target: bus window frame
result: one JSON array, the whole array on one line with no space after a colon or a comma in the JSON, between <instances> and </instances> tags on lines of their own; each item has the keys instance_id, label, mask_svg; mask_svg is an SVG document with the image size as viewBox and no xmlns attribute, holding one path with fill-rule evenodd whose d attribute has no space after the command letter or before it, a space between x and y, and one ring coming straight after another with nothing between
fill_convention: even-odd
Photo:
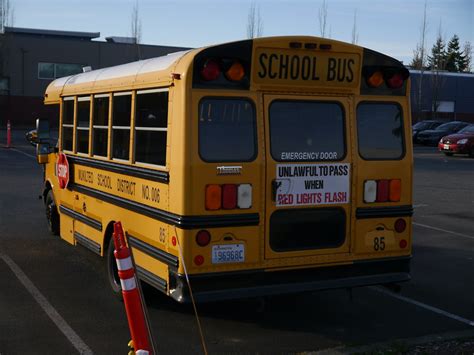
<instances>
[{"instance_id":1,"label":"bus window frame","mask_svg":"<svg viewBox=\"0 0 474 355\"><path fill-rule=\"evenodd\" d=\"M156 170L166 171L168 162L168 148L169 132L170 110L170 86L164 87L159 87L148 89L138 89L134 91L134 103L132 104L133 110L134 119L133 130L133 141L132 160L132 164L138 167L151 168L159 168ZM138 126L138 131L166 132L166 136L167 142L165 145L165 165L154 164L138 161L136 159L136 144L137 140L136 135L137 130L136 121L136 111L137 107L136 104L138 95L150 94L157 93L161 93L164 92L168 92L167 111L167 118L166 127L142 127Z\"/></svg>"},{"instance_id":2,"label":"bus window frame","mask_svg":"<svg viewBox=\"0 0 474 355\"><path fill-rule=\"evenodd\" d=\"M110 149L110 156L109 160L112 161L123 163L133 164L133 155L130 147L133 143L131 137L132 139L132 118L134 118L134 102L135 90L129 90L127 91L112 92L111 99L112 102L110 107L111 109L109 117L109 127L112 129L109 133ZM113 121L114 117L114 98L123 96L130 96L131 103L130 106L130 126L115 126ZM114 140L113 138L114 134L114 130L129 130L129 140L128 155L128 159L114 158Z\"/></svg>"},{"instance_id":3,"label":"bus window frame","mask_svg":"<svg viewBox=\"0 0 474 355\"><path fill-rule=\"evenodd\" d=\"M315 96L311 99L295 98L295 99L283 97L274 99L268 104L267 108L267 112L268 116L266 122L269 128L269 155L275 162L291 164L305 163L338 162L344 161L347 157L348 152L347 145L348 140L347 131L347 113L344 104L339 100L329 100L325 98L322 100L318 100L318 96ZM343 142L344 148L344 154L340 157L342 158L334 159L302 160L287 160L275 159L272 153L272 129L270 113L271 107L275 102L306 102L329 103L334 103L338 105L341 109L343 116L343 132L342 132L344 140Z\"/></svg>"},{"instance_id":4,"label":"bus window frame","mask_svg":"<svg viewBox=\"0 0 474 355\"><path fill-rule=\"evenodd\" d=\"M91 100L91 121L90 144L90 157L94 159L98 159L110 161L111 160L110 149L110 141L111 137L110 133L111 127L111 121L112 97L111 92L107 93L93 94ZM95 125L94 117L95 109L95 99L99 99L101 98L107 98L108 100L107 121L107 125ZM94 129L100 129L105 130L107 133L106 156L94 154Z\"/></svg>"},{"instance_id":5,"label":"bus window frame","mask_svg":"<svg viewBox=\"0 0 474 355\"><path fill-rule=\"evenodd\" d=\"M75 135L76 113L76 104L77 96L66 96L61 98L60 118L61 120L60 133L59 137L60 143L59 147L61 152L69 153L71 154L75 154ZM72 124L68 123L64 124L64 101L73 101L73 117ZM72 145L71 150L64 149L64 141L63 137L64 133L64 127L68 128L72 128Z\"/></svg>"},{"instance_id":6,"label":"bus window frame","mask_svg":"<svg viewBox=\"0 0 474 355\"><path fill-rule=\"evenodd\" d=\"M253 98L244 96L217 96L207 95L200 98L198 102L197 109L197 117L196 121L197 127L197 140L198 154L201 160L206 163L250 163L254 162L257 158L259 154L258 139L258 125L257 118L258 114L257 107ZM233 160L209 160L204 158L201 153L200 146L200 134L199 117L199 113L202 101L207 99L226 100L245 100L251 104L254 112L253 122L254 126L254 135L253 139L254 149L254 154L250 159L246 160L239 159Z\"/></svg>"},{"instance_id":7,"label":"bus window frame","mask_svg":"<svg viewBox=\"0 0 474 355\"><path fill-rule=\"evenodd\" d=\"M355 109L355 128L357 145L357 149L359 158L365 161L400 161L406 158L406 150L405 127L405 117L410 117L406 114L405 116L404 105L398 101L380 100L371 100L365 99L357 102ZM402 116L401 121L401 127L402 137L401 141L402 145L402 153L400 157L394 158L382 158L384 159L376 158L367 158L363 157L360 151L359 137L358 116L358 107L363 104L391 104L396 105L399 109ZM403 98L406 96L402 96L399 98Z\"/></svg>"},{"instance_id":8,"label":"bus window frame","mask_svg":"<svg viewBox=\"0 0 474 355\"><path fill-rule=\"evenodd\" d=\"M92 106L91 95L86 95L88 96L77 96L77 98L76 103L77 107L75 107L76 115L77 117L79 101L80 102L89 102L89 123L87 127L80 127L77 123L74 132L76 144L74 151L78 156L89 157L90 157L91 153L90 148L92 147L90 146L91 140L91 120L92 122L91 112ZM87 153L81 152L79 152L77 148L78 144L78 139L79 131L88 131L88 151Z\"/></svg>"}]
</instances>

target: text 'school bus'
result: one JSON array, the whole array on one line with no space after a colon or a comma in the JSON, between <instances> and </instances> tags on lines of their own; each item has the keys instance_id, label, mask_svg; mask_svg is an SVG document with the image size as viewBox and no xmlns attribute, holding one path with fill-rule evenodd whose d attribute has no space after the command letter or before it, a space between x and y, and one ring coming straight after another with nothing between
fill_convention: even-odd
<instances>
[{"instance_id":1,"label":"text 'school bus'","mask_svg":"<svg viewBox=\"0 0 474 355\"><path fill-rule=\"evenodd\" d=\"M180 302L191 300L184 272L187 272L196 299L201 301L378 284L391 284L410 280L412 193L412 157L408 70L397 60L365 48L327 39L311 37L275 37L241 41L192 50L58 79L50 84L45 94L45 103L60 107L58 149L40 142L38 160L45 165L44 200L51 230L73 245L79 244L106 258L110 282L115 292L120 292L111 239L114 221L121 221L136 262L138 277Z\"/></svg>"}]
</instances>

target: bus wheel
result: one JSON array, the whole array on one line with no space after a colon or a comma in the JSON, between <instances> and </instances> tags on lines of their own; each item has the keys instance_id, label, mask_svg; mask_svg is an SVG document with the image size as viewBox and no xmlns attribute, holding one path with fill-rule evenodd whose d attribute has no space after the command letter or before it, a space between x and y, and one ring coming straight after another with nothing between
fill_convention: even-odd
<instances>
[{"instance_id":1,"label":"bus wheel","mask_svg":"<svg viewBox=\"0 0 474 355\"><path fill-rule=\"evenodd\" d=\"M118 274L118 270L114 253L115 248L113 238L110 238L107 249L106 262L107 274L107 278L112 291L117 298L122 299L122 291L120 281Z\"/></svg>"},{"instance_id":2,"label":"bus wheel","mask_svg":"<svg viewBox=\"0 0 474 355\"><path fill-rule=\"evenodd\" d=\"M45 212L48 223L48 227L50 231L53 235L59 235L60 231L60 217L56 206L54 200L52 190L49 190L46 196L45 203Z\"/></svg>"}]
</instances>

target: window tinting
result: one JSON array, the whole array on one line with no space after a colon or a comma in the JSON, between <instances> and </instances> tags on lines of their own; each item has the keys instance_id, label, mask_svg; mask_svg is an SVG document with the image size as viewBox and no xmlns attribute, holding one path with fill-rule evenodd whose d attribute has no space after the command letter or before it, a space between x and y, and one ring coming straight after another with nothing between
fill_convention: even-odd
<instances>
[{"instance_id":1,"label":"window tinting","mask_svg":"<svg viewBox=\"0 0 474 355\"><path fill-rule=\"evenodd\" d=\"M113 101L113 126L123 126L130 127L131 105L131 95L125 95L123 96L114 96Z\"/></svg>"},{"instance_id":2,"label":"window tinting","mask_svg":"<svg viewBox=\"0 0 474 355\"><path fill-rule=\"evenodd\" d=\"M62 146L63 150L72 151L73 149L73 127L67 127L63 126L62 131Z\"/></svg>"},{"instance_id":3,"label":"window tinting","mask_svg":"<svg viewBox=\"0 0 474 355\"><path fill-rule=\"evenodd\" d=\"M168 92L158 92L138 93L136 97L135 148L135 161L138 162L166 166L167 123L168 125Z\"/></svg>"},{"instance_id":4,"label":"window tinting","mask_svg":"<svg viewBox=\"0 0 474 355\"><path fill-rule=\"evenodd\" d=\"M332 160L342 160L345 154L344 117L343 110L340 104L329 102L303 101L283 101L279 100L272 102L269 110L271 143L271 155L277 161L309 161Z\"/></svg>"},{"instance_id":5,"label":"window tinting","mask_svg":"<svg viewBox=\"0 0 474 355\"><path fill-rule=\"evenodd\" d=\"M131 107L131 95L113 96L113 104L112 111L113 109L112 122L113 126L112 147L112 157L116 159L129 160L130 131Z\"/></svg>"},{"instance_id":6,"label":"window tinting","mask_svg":"<svg viewBox=\"0 0 474 355\"><path fill-rule=\"evenodd\" d=\"M89 134L90 112L90 100L87 98L78 98L77 105L77 138L76 149L78 153L83 153L87 154L89 151Z\"/></svg>"},{"instance_id":7,"label":"window tinting","mask_svg":"<svg viewBox=\"0 0 474 355\"><path fill-rule=\"evenodd\" d=\"M73 141L74 107L74 100L69 99L67 100L63 100L62 105L62 134L61 139L62 143L62 150L73 151Z\"/></svg>"},{"instance_id":8,"label":"window tinting","mask_svg":"<svg viewBox=\"0 0 474 355\"><path fill-rule=\"evenodd\" d=\"M396 104L386 103L361 103L357 109L357 124L359 153L363 159L400 159L404 154L404 149L403 144L404 140L403 135L402 114L400 106Z\"/></svg>"},{"instance_id":9,"label":"window tinting","mask_svg":"<svg viewBox=\"0 0 474 355\"><path fill-rule=\"evenodd\" d=\"M125 160L129 160L129 152L130 134L130 130L113 130L113 158Z\"/></svg>"},{"instance_id":10,"label":"window tinting","mask_svg":"<svg viewBox=\"0 0 474 355\"><path fill-rule=\"evenodd\" d=\"M92 144L93 155L107 157L108 131L109 102L109 97L94 97L93 116L93 146Z\"/></svg>"},{"instance_id":11,"label":"window tinting","mask_svg":"<svg viewBox=\"0 0 474 355\"><path fill-rule=\"evenodd\" d=\"M74 100L64 100L63 103L63 124L73 124L74 114Z\"/></svg>"},{"instance_id":12,"label":"window tinting","mask_svg":"<svg viewBox=\"0 0 474 355\"><path fill-rule=\"evenodd\" d=\"M250 100L244 99L228 99L206 98L201 100L199 107L199 152L202 159L206 161L226 162L227 161L251 161L257 156L256 137L256 130L255 109L253 104Z\"/></svg>"}]
</instances>

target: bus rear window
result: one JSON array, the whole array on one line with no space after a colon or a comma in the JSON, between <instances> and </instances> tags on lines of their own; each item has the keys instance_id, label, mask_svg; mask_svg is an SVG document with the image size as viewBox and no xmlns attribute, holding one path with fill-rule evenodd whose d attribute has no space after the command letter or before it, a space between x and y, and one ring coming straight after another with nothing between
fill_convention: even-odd
<instances>
[{"instance_id":1,"label":"bus rear window","mask_svg":"<svg viewBox=\"0 0 474 355\"><path fill-rule=\"evenodd\" d=\"M253 104L250 100L238 98L203 98L199 105L199 154L204 161L215 162L251 161L257 156L256 139L256 128L255 109Z\"/></svg>"},{"instance_id":2,"label":"bus rear window","mask_svg":"<svg viewBox=\"0 0 474 355\"><path fill-rule=\"evenodd\" d=\"M359 153L362 158L369 160L390 160L401 159L404 155L402 114L400 106L394 103L384 103L366 102L359 104L357 111L357 124Z\"/></svg>"},{"instance_id":3,"label":"bus rear window","mask_svg":"<svg viewBox=\"0 0 474 355\"><path fill-rule=\"evenodd\" d=\"M344 113L341 105L334 102L300 101L288 101L278 100L271 103L269 111L271 143L271 155L277 161L307 161L340 160L345 157Z\"/></svg>"}]
</instances>

